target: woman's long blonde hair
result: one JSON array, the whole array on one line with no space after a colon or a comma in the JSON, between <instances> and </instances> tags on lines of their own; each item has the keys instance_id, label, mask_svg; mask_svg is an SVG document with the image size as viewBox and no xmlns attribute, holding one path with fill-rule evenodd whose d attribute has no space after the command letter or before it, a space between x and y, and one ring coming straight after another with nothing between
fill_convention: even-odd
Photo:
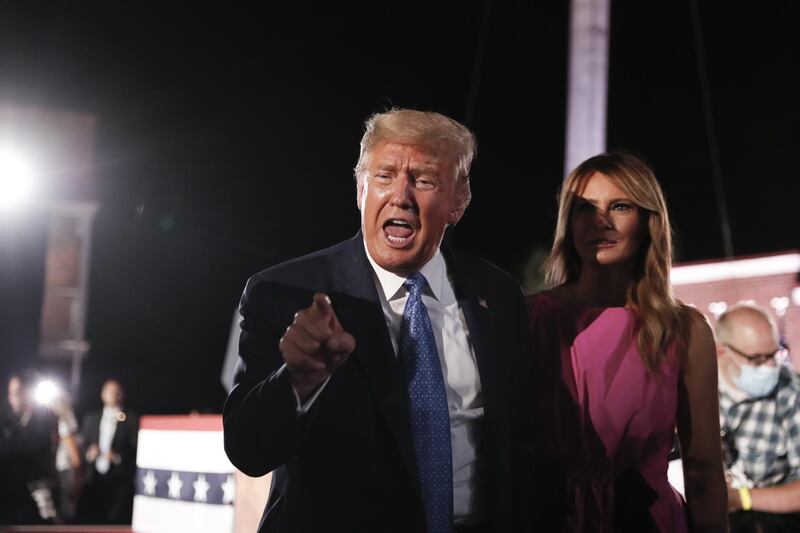
<instances>
[{"instance_id":1,"label":"woman's long blonde hair","mask_svg":"<svg viewBox=\"0 0 800 533\"><path fill-rule=\"evenodd\" d=\"M578 280L581 270L581 262L573 243L570 221L576 193L595 172L601 173L627 194L644 215L643 226L647 228L631 281L627 289L626 306L634 312L637 318L637 344L644 363L650 372L655 372L670 345L675 341L681 358L686 350L686 313L673 294L670 282L670 271L672 260L672 242L671 229L664 195L650 167L636 156L623 152L612 152L592 157L582 163L566 177L559 194L559 210L553 245L544 267L547 282L551 286L573 283Z\"/></svg>"}]
</instances>

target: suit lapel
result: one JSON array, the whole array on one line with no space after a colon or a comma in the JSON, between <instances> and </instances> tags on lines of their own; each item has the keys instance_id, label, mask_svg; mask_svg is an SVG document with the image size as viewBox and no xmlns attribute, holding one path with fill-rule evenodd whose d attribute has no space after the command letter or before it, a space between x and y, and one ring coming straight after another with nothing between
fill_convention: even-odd
<instances>
[{"instance_id":1,"label":"suit lapel","mask_svg":"<svg viewBox=\"0 0 800 533\"><path fill-rule=\"evenodd\" d=\"M493 396L493 385L497 382L495 378L495 359L492 355L491 346L493 346L491 340L494 336L494 326L490 310L481 304L482 297L472 296L463 299L459 299L459 303L464 313L477 362L481 384L481 389L485 411L487 405L493 404L485 398Z\"/></svg>"},{"instance_id":2,"label":"suit lapel","mask_svg":"<svg viewBox=\"0 0 800 533\"><path fill-rule=\"evenodd\" d=\"M481 393L483 397L484 410L487 411L486 406L491 406L492 402L486 400L494 395L494 386L497 382L496 363L496 358L492 356L493 347L497 345L495 341L495 331L489 296L480 293L480 288L475 286L474 281L469 279L468 274L464 268L460 265L457 257L448 246L442 245L442 251L447 263L455 294L466 321L470 339L476 357L481 384Z\"/></svg>"},{"instance_id":3,"label":"suit lapel","mask_svg":"<svg viewBox=\"0 0 800 533\"><path fill-rule=\"evenodd\" d=\"M127 418L122 421L120 421L118 416L115 428L115 430L112 441L112 448L116 451L120 451L124 436L123 434L126 430ZM124 410L120 412L124 414Z\"/></svg>"},{"instance_id":4,"label":"suit lapel","mask_svg":"<svg viewBox=\"0 0 800 533\"><path fill-rule=\"evenodd\" d=\"M415 487L419 487L417 469L408 417L407 394L402 382L398 363L391 341L373 278L373 273L366 256L360 231L352 240L346 252L346 258L340 263L335 278L346 298L332 298L335 311L344 329L356 337L356 349L350 358L362 371L396 442L403 461Z\"/></svg>"},{"instance_id":5,"label":"suit lapel","mask_svg":"<svg viewBox=\"0 0 800 533\"><path fill-rule=\"evenodd\" d=\"M87 424L87 436L85 437L87 444L98 443L99 441L99 429L100 423L102 416L102 410L101 412L88 415L94 417Z\"/></svg>"},{"instance_id":6,"label":"suit lapel","mask_svg":"<svg viewBox=\"0 0 800 533\"><path fill-rule=\"evenodd\" d=\"M491 309L491 295L482 293L481 287L477 286L465 267L459 264L458 257L443 245L442 250L446 259L455 294L466 321L470 339L476 358L481 384L481 394L484 411L485 440L488 445L484 458L485 467L489 470L486 481L487 500L486 508L490 514L495 513L500 495L495 489L501 485L494 477L498 474L497 459L498 449L491 450L491 437L494 432L493 426L501 416L502 403L497 401L502 397L502 390L497 390L504 386L497 367L498 358L494 356L498 345L495 330L494 319Z\"/></svg>"}]
</instances>

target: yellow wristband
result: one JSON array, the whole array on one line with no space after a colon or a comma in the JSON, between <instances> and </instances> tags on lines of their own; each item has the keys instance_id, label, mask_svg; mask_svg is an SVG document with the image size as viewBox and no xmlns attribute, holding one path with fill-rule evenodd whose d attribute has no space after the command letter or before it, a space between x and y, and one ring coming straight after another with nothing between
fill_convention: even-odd
<instances>
[{"instance_id":1,"label":"yellow wristband","mask_svg":"<svg viewBox=\"0 0 800 533\"><path fill-rule=\"evenodd\" d=\"M745 511L750 511L752 508L752 500L750 490L746 487L739 487L739 493L741 505L741 509Z\"/></svg>"}]
</instances>

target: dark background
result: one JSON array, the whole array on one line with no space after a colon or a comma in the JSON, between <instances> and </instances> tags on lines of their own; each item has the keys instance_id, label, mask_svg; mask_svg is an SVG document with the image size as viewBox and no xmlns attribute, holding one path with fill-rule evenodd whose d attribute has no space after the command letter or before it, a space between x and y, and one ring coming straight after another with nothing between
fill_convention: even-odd
<instances>
[{"instance_id":1,"label":"dark background","mask_svg":"<svg viewBox=\"0 0 800 533\"><path fill-rule=\"evenodd\" d=\"M473 168L473 202L453 236L456 246L485 256L522 279L529 252L548 245L554 225L555 195L563 175L568 2L376 2L275 6L268 3L236 7L107 2L0 2L0 100L94 114L98 117L96 180L101 209L95 221L91 263L88 335L92 348L84 367L79 409L97 405L100 382L107 376L118 376L128 385L130 404L144 413L178 413L196 409L220 412L224 397L219 377L234 309L248 276L275 263L343 240L359 229L352 173L364 118L392 106L432 109L469 123L479 138L478 158ZM796 248L798 83L797 8L783 1L741 4L701 2L700 19L705 43L712 113L736 256ZM616 0L612 6L607 146L637 151L652 163L668 197L676 233L677 260L689 261L723 257L690 2ZM36 327L41 299L41 237L37 233L16 258L3 257L3 304L30 318L26 331L0 327L2 346L23 346Z\"/></svg>"}]
</instances>

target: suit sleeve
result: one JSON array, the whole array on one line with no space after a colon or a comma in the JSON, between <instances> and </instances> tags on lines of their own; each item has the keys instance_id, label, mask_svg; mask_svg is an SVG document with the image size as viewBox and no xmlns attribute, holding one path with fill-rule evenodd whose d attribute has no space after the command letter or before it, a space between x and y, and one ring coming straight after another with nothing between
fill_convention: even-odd
<instances>
[{"instance_id":1,"label":"suit sleeve","mask_svg":"<svg viewBox=\"0 0 800 533\"><path fill-rule=\"evenodd\" d=\"M128 475L134 475L136 468L136 458L138 442L138 433L140 421L139 416L135 414L130 414L128 420L128 429L125 436L125 441L123 444L124 450L119 451L121 458L121 470Z\"/></svg>"},{"instance_id":2,"label":"suit sleeve","mask_svg":"<svg viewBox=\"0 0 800 533\"><path fill-rule=\"evenodd\" d=\"M83 417L80 429L79 449L82 461L86 461L86 454L89 447L93 444L97 444L97 433L93 430L92 426L96 426L100 423L96 418L93 413L88 413Z\"/></svg>"},{"instance_id":3,"label":"suit sleeve","mask_svg":"<svg viewBox=\"0 0 800 533\"><path fill-rule=\"evenodd\" d=\"M533 469L534 457L534 423L532 401L532 385L530 365L531 357L529 338L529 316L521 291L517 290L515 296L515 333L514 344L516 351L513 362L513 385L514 389L513 416L513 447L515 467L514 489L515 527L520 531L532 531L533 522L530 503L534 501L533 480L535 476Z\"/></svg>"},{"instance_id":4,"label":"suit sleeve","mask_svg":"<svg viewBox=\"0 0 800 533\"><path fill-rule=\"evenodd\" d=\"M278 372L284 361L278 347L279 341L295 312L300 310L299 298L292 298L286 287L266 280L250 279L241 300L240 313L242 317L239 350L240 357L234 378L234 386L226 401L224 409L224 432L225 450L232 463L248 476L261 476L287 462L295 455L301 439L305 418L297 415L296 402L288 372Z\"/></svg>"}]
</instances>

